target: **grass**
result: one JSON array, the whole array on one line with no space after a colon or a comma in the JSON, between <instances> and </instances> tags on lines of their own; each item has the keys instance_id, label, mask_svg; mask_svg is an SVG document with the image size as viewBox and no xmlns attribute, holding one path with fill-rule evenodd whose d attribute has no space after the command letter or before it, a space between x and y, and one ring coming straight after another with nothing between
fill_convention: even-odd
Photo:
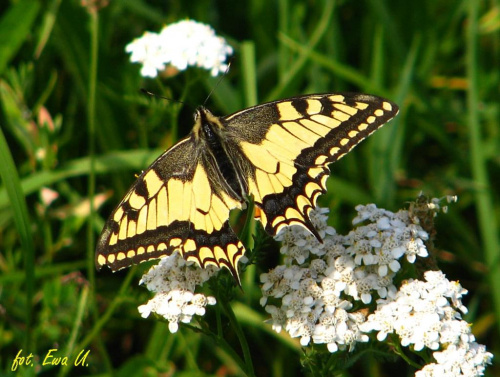
<instances>
[{"instance_id":1,"label":"grass","mask_svg":"<svg viewBox=\"0 0 500 377\"><path fill-rule=\"evenodd\" d=\"M277 247L242 276L243 291L231 291L229 299L206 314L212 338L184 326L173 336L162 321L141 318L136 308L150 298L149 292L136 284L148 266L142 265L119 273L95 272L93 259L96 239L106 219L139 172L163 150L191 130L193 109L215 88L206 105L217 114L226 114L265 101L314 92L355 91L382 95L401 105L399 117L333 166L327 192L319 202L331 208L331 223L340 231L349 229L355 204L372 202L392 210L404 207L422 191L432 198L456 193L460 200L436 220L438 262L450 280L458 280L467 290L468 319L479 343L486 345L491 353L499 354L500 286L499 198L500 88L500 7L494 2L460 0L404 3L393 1L245 1L237 10L229 1L207 2L117 1L91 12L77 1L39 1L19 0L1 6L0 33L0 375L158 375L249 375L298 376L306 372L299 363L304 353L297 341L272 331L259 304L259 277L278 257ZM144 79L125 53L125 45L145 31L159 31L163 25L188 17L211 25L236 48L230 73L221 82L194 68L170 78ZM13 360L21 348L23 356L36 355L39 366L49 349L57 349L58 356L73 359L83 350L90 350L86 366L47 365L38 367L19 366L16 372L11 371ZM413 375L414 369L400 362L395 364L372 353L353 365L352 373L382 377L398 367L398 375ZM177 103L140 95L140 87L185 103L182 107ZM498 375L498 367L492 366L485 375ZM49 204L44 198L53 193L58 197Z\"/></svg>"}]
</instances>

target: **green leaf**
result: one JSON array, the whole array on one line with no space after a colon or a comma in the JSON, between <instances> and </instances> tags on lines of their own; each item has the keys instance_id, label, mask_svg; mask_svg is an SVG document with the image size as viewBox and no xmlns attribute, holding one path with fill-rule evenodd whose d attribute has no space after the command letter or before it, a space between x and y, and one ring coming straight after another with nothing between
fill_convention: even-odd
<instances>
[{"instance_id":1,"label":"green leaf","mask_svg":"<svg viewBox=\"0 0 500 377\"><path fill-rule=\"evenodd\" d=\"M84 158L72 160L65 164L60 168L56 170L36 172L27 177L22 180L19 191L27 195L31 194L43 187L68 178L77 176L88 175L90 171L90 158L84 156ZM114 172L128 169L137 171L142 169L154 160L161 152L161 150L134 150L123 152L114 152L102 156L96 157L95 168L97 174ZM0 208L4 208L10 205L10 199L8 191L4 187L0 187ZM133 174L131 174L130 183L134 180Z\"/></svg>"},{"instance_id":2,"label":"green leaf","mask_svg":"<svg viewBox=\"0 0 500 377\"><path fill-rule=\"evenodd\" d=\"M13 4L0 20L0 75L7 66L7 65L14 56L25 40L30 32L31 28L40 8L39 2L30 0L24 0Z\"/></svg>"}]
</instances>

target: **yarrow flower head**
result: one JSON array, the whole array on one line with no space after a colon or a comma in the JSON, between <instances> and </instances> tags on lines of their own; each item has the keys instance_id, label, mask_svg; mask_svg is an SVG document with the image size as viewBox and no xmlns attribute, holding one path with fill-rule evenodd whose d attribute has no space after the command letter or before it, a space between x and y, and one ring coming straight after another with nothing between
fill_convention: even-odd
<instances>
[{"instance_id":1,"label":"yarrow flower head","mask_svg":"<svg viewBox=\"0 0 500 377\"><path fill-rule=\"evenodd\" d=\"M216 76L227 69L226 58L234 52L232 48L223 38L216 35L214 30L208 25L190 20L183 20L164 27L160 33L145 32L143 36L135 40L126 46L126 52L131 53L130 61L142 63L141 75L147 77L156 77L159 71L165 70L168 64L181 71L189 66L193 66L209 70L212 76Z\"/></svg>"},{"instance_id":2,"label":"yarrow flower head","mask_svg":"<svg viewBox=\"0 0 500 377\"><path fill-rule=\"evenodd\" d=\"M185 261L178 253L174 253L170 256L162 259L158 265L152 267L141 279L140 284L145 284L149 290L157 294L144 305L139 306L138 310L143 318L147 318L152 312L164 317L169 323L169 330L173 333L177 331L179 322L187 323L191 322L193 315L204 316L206 305L215 305L216 301L214 297L204 295L199 293L195 293L196 286L201 285L205 282L219 270L213 266L202 269Z\"/></svg>"},{"instance_id":3,"label":"yarrow flower head","mask_svg":"<svg viewBox=\"0 0 500 377\"><path fill-rule=\"evenodd\" d=\"M369 304L374 296L386 298L394 296L397 290L392 280L401 266L399 260L404 256L411 262L415 261L414 255L427 256L423 241L427 239L427 233L419 226L411 222L406 211L395 214L370 205L357 207L359 215L353 222L358 223L370 219L370 224L358 227L345 236L339 235L326 223L328 210L319 208L311 212L311 221L323 239L323 243L318 242L314 236L301 227L288 227L275 238L282 241L282 252L285 256L285 265L261 276L263 297L261 302L272 316L273 329L278 330L285 329L292 336L301 338L301 344L306 345L311 341L315 343L326 343L331 353L344 348L354 349L356 342L367 342L370 338L360 330L360 324L366 321L364 311L352 311L352 307Z\"/></svg>"},{"instance_id":4,"label":"yarrow flower head","mask_svg":"<svg viewBox=\"0 0 500 377\"><path fill-rule=\"evenodd\" d=\"M261 276L263 298L261 303L270 315L273 329L279 333L283 328L293 337L298 337L303 347L311 342L325 344L330 352L347 349L352 350L358 342L369 342L371 332L376 332L378 341L384 341L390 333L398 336L402 345L418 352L426 348L434 353L437 364L430 364L417 373L417 377L442 375L465 376L480 376L493 355L476 343L469 326L460 316L468 311L460 300L467 292L457 282L449 281L441 271L426 271L424 281L409 279L398 287L396 277L402 270L402 263L414 263L417 258L424 258L428 256L426 245L429 235L419 224L419 217L405 210L394 213L371 205L356 207L358 214L352 222L359 225L347 235L340 235L326 225L327 210L319 209L312 210L311 219L315 227L320 230L324 243L320 243L304 228L296 226L284 229L276 238L282 241L282 252L285 256L285 263ZM439 200L432 200L427 208L431 216L443 209ZM463 370L465 374L442 374L433 371L452 370ZM453 353L455 362L446 359Z\"/></svg>"}]
</instances>

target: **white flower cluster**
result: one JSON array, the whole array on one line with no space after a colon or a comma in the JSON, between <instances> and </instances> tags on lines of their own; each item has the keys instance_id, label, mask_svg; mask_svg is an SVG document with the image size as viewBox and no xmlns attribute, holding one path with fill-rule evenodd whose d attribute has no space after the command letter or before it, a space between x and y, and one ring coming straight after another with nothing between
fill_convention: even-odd
<instances>
[{"instance_id":1,"label":"white flower cluster","mask_svg":"<svg viewBox=\"0 0 500 377\"><path fill-rule=\"evenodd\" d=\"M283 242L282 251L285 255L285 263L266 274L261 275L263 297L260 302L270 314L273 328L278 332L284 328L292 337L299 337L303 346L313 343L325 343L330 352L348 348L352 350L357 342L367 342L371 331L376 330L378 340L383 341L390 332L400 336L402 346L412 346L417 351L426 347L432 350L445 350L434 354L438 364L430 364L437 370L444 370L448 367L439 362L441 355L456 347L457 352L466 352L468 356L454 359L467 364L452 367L478 371L477 374L463 374L469 376L479 376L481 370L493 357L475 343L468 324L460 319L459 311L465 313L466 309L461 302L461 296L467 292L457 283L448 281L441 272L430 271L425 274L426 281L409 280L398 289L393 281L401 267L400 261L404 256L409 263L414 263L417 256L425 258L428 254L424 242L429 236L418 223L418 218L409 215L408 211L391 212L372 205L356 206L358 214L353 223L367 222L345 236L336 234L326 223L328 209L315 209L310 217L323 240L321 244L305 228L295 226L287 228L277 237ZM378 298L376 311L367 318L373 296ZM429 211L439 211L436 200L428 207ZM443 374L422 374L417 377Z\"/></svg>"},{"instance_id":2,"label":"white flower cluster","mask_svg":"<svg viewBox=\"0 0 500 377\"><path fill-rule=\"evenodd\" d=\"M486 346L474 342L460 346L452 345L448 346L443 352L434 352L433 356L437 361L437 363L432 363L427 365L421 370L416 373L414 377L433 377L437 376L444 377L468 377L483 376L486 365L491 364L492 354L486 351Z\"/></svg>"},{"instance_id":3,"label":"white flower cluster","mask_svg":"<svg viewBox=\"0 0 500 377\"><path fill-rule=\"evenodd\" d=\"M163 71L168 64L179 70L184 70L189 66L196 66L210 71L212 76L216 76L227 69L226 58L234 52L232 48L223 38L216 35L214 30L208 25L189 20L183 20L164 27L160 33L145 32L143 36L135 40L126 46L126 52L131 53L130 61L142 63L141 75L145 77L157 77L157 71Z\"/></svg>"},{"instance_id":4,"label":"white flower cluster","mask_svg":"<svg viewBox=\"0 0 500 377\"><path fill-rule=\"evenodd\" d=\"M179 253L175 252L171 256L163 258L158 265L153 266L141 279L140 284L145 284L150 291L156 292L156 295L144 305L139 306L138 310L143 318L147 318L152 312L164 317L169 323L169 328L170 332L175 333L178 329L179 322L188 323L191 321L193 315L204 316L206 305L213 305L217 302L214 297L205 295L198 293L194 293L196 286L201 285L219 270L213 266L202 269L196 265L192 265L184 260Z\"/></svg>"},{"instance_id":5,"label":"white flower cluster","mask_svg":"<svg viewBox=\"0 0 500 377\"><path fill-rule=\"evenodd\" d=\"M383 298L395 296L397 290L392 281L395 274L401 266L398 260L405 255L410 262L415 262L416 255L428 256L423 242L429 235L419 226L410 222L407 211L402 211L396 214L378 208L374 205L357 206L358 216L353 222L357 223L370 219L370 224L358 227L346 236L336 234L334 229L326 225L328 209L317 209L311 212L310 219L324 241L320 243L304 228L295 226L287 228L278 235L277 239L283 241L281 252L285 254L285 264L261 276L263 297L261 303L272 316L273 328L279 332L283 327L294 337L300 337L302 346L308 345L312 337L313 343L326 343L331 353L338 349L353 348L357 341L367 342L369 338L359 330L359 325L365 321L363 311L349 312L356 300L366 304L371 303L374 293ZM267 304L269 298L275 299L279 305Z\"/></svg>"},{"instance_id":6,"label":"white flower cluster","mask_svg":"<svg viewBox=\"0 0 500 377\"><path fill-rule=\"evenodd\" d=\"M404 282L394 298L377 300L377 310L369 316L367 321L362 328L364 332L378 331L377 339L383 342L389 333L395 333L400 336L402 346L413 345L415 350L419 351L426 347L433 350L437 350L441 344L467 344L474 340L467 322L460 320L460 311L466 314L467 308L461 303L461 297L468 292L461 287L459 283L449 281L441 271L428 271L424 274L426 282L412 279Z\"/></svg>"},{"instance_id":7,"label":"white flower cluster","mask_svg":"<svg viewBox=\"0 0 500 377\"><path fill-rule=\"evenodd\" d=\"M424 276L426 281L410 280L404 283L393 299L380 299L376 310L361 327L362 331L369 332L373 330L378 331L377 338L381 342L391 333L397 333L403 346L413 346L414 351L421 351L424 347L436 351L443 348L443 352L434 352L433 356L438 364L429 364L416 374L417 377L432 376L482 376L486 364L490 363L493 355L487 352L484 346L477 344L468 323L462 320L459 312L466 313L468 309L462 304L461 299L467 292L459 283L448 280L441 271L427 271Z\"/></svg>"},{"instance_id":8,"label":"white flower cluster","mask_svg":"<svg viewBox=\"0 0 500 377\"><path fill-rule=\"evenodd\" d=\"M468 311L461 299L467 292L458 282L449 281L441 271L426 271L423 280L408 279L397 287L395 282L397 273L401 273L402 258L413 264L417 256L425 258L428 254L424 241L429 237L418 223L419 219L413 210L394 213L371 205L356 207L358 214L353 222L360 225L345 236L337 234L327 223L327 209L317 208L310 213L311 221L323 240L323 244L302 227L288 227L276 237L283 242L281 252L285 254L285 263L261 276L263 296L260 303L270 315L273 329L279 333L283 328L293 337L299 337L302 347L312 343L325 344L330 352L347 349L351 351L358 342L369 342L371 333L375 331L377 340L383 342L390 335L399 337L401 345L417 352L427 349L432 352L436 362L427 365L416 373L416 377L447 376L481 376L493 357L483 346L476 343L469 324L461 319L461 314ZM189 323L195 315L204 316L206 306L216 304L216 298L195 293L195 289L220 270L212 266L202 269L196 265L185 261L177 252L154 266L140 281L157 295L138 309L144 318L154 311L169 321L169 331L176 332L180 322ZM427 211L431 215L444 208L439 201L434 200L427 204L424 200L418 203L418 211Z\"/></svg>"}]
</instances>

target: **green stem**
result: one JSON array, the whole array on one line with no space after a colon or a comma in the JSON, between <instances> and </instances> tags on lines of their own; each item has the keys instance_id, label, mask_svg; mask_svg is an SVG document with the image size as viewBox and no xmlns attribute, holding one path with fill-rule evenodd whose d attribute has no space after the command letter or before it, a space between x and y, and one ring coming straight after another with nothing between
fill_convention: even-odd
<instances>
[{"instance_id":1,"label":"green stem","mask_svg":"<svg viewBox=\"0 0 500 377\"><path fill-rule=\"evenodd\" d=\"M69 356L75 356L78 354L72 355L75 349L74 347L79 331L82 327L83 317L85 313L85 309L88 303L89 290L89 286L85 285L82 289L72 330L66 348L64 355ZM60 377L64 377L68 373L69 369L68 367L62 367L58 374ZM77 349L77 352L83 351Z\"/></svg>"},{"instance_id":2,"label":"green stem","mask_svg":"<svg viewBox=\"0 0 500 377\"><path fill-rule=\"evenodd\" d=\"M220 300L221 305L231 324L240 342L246 367L246 371L247 375L251 377L255 375L249 347L246 338L240 325L236 318L231 306L230 306L228 302L224 300Z\"/></svg>"},{"instance_id":3,"label":"green stem","mask_svg":"<svg viewBox=\"0 0 500 377\"><path fill-rule=\"evenodd\" d=\"M255 50L255 46L254 42L250 41L246 41L241 44L242 67L244 87L245 99L245 107L255 106L258 102L257 87L256 64Z\"/></svg>"},{"instance_id":4,"label":"green stem","mask_svg":"<svg viewBox=\"0 0 500 377\"><path fill-rule=\"evenodd\" d=\"M98 9L89 9L90 23L90 46L89 69L87 103L87 122L89 138L89 170L88 187L89 215L87 225L87 276L91 289L90 294L89 305L94 323L98 321L99 315L95 297L95 266L94 262L95 246L94 228L95 210L94 204L96 173L96 160L95 156L96 146L96 92L97 82L99 33L99 16ZM100 339L100 333L92 333L96 346L99 351L108 371L112 370L112 365ZM67 368L63 369L63 373L67 373L72 369L71 363Z\"/></svg>"},{"instance_id":5,"label":"green stem","mask_svg":"<svg viewBox=\"0 0 500 377\"><path fill-rule=\"evenodd\" d=\"M388 342L389 346L391 346L394 348L394 352L398 355L406 362L411 366L419 370L422 366L419 364L410 359L405 353L401 346L399 339L396 335L395 337L397 339L393 339Z\"/></svg>"},{"instance_id":6,"label":"green stem","mask_svg":"<svg viewBox=\"0 0 500 377\"><path fill-rule=\"evenodd\" d=\"M95 141L96 137L95 126L96 89L98 54L98 32L99 28L98 17L98 12L89 12L90 18L91 41L90 46L89 89L88 87L87 110L87 122L89 138L89 153L90 165L88 181L88 195L90 210L87 228L87 271L91 288L95 286L95 276L94 253L95 252L93 223L95 214L94 202L95 188Z\"/></svg>"},{"instance_id":7,"label":"green stem","mask_svg":"<svg viewBox=\"0 0 500 377\"><path fill-rule=\"evenodd\" d=\"M479 98L478 73L477 69L478 63L478 13L479 1L468 1L468 28L466 38L466 54L468 87L467 94L468 116L468 126L471 155L471 171L476 186L475 195L477 205L476 210L485 254L486 262L489 268L490 287L500 287L500 266L498 262L500 255L500 245L498 237L498 227L493 202L491 186L487 170L487 160L485 156L481 133L481 127L479 119ZM500 289L491 289L497 321L500 321Z\"/></svg>"},{"instance_id":8,"label":"green stem","mask_svg":"<svg viewBox=\"0 0 500 377\"><path fill-rule=\"evenodd\" d=\"M293 82L297 75L309 60L314 49L328 29L335 5L335 1L327 1L324 10L320 19L308 42L304 44L308 47L303 51L282 77L283 78L267 98L267 101L282 97L282 93L285 92L287 87ZM282 41L283 33L280 36L280 41Z\"/></svg>"},{"instance_id":9,"label":"green stem","mask_svg":"<svg viewBox=\"0 0 500 377\"><path fill-rule=\"evenodd\" d=\"M129 287L132 279L135 275L136 267L130 269L121 286L119 291L113 300L109 305L104 313L100 315L98 319L91 330L86 336L74 349L80 350L84 349L92 342L95 337L98 337L102 329L105 325L111 318L120 304L124 301L126 296L125 292Z\"/></svg>"}]
</instances>

